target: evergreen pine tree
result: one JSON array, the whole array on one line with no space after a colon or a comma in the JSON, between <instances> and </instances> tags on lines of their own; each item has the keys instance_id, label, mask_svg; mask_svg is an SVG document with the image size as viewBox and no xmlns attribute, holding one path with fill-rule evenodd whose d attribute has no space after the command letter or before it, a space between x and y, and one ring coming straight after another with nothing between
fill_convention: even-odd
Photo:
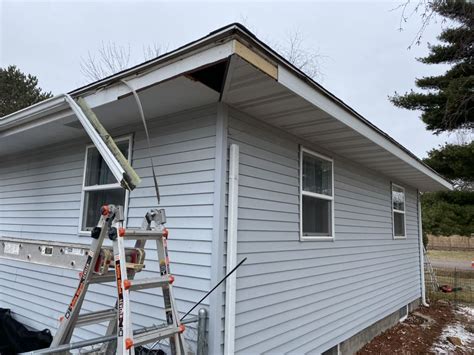
<instances>
[{"instance_id":1,"label":"evergreen pine tree","mask_svg":"<svg viewBox=\"0 0 474 355\"><path fill-rule=\"evenodd\" d=\"M437 134L444 131L452 131L458 129L472 129L474 125L474 64L473 60L474 48L474 6L473 2L460 0L452 1L434 1L431 5L436 13L457 23L454 27L444 29L437 39L444 43L429 46L430 52L426 57L417 59L422 63L429 64L452 64L452 67L443 75L418 78L415 83L418 88L427 91L422 93L412 91L403 95L396 94L390 99L396 106L412 110L422 110L421 118L426 125L427 129Z\"/></svg>"},{"instance_id":2,"label":"evergreen pine tree","mask_svg":"<svg viewBox=\"0 0 474 355\"><path fill-rule=\"evenodd\" d=\"M41 88L38 87L38 80L36 77L29 74L27 75L23 73L15 66L9 66L7 69L0 68L0 117L4 116L29 106L53 96L50 92L43 92Z\"/></svg>"}]
</instances>

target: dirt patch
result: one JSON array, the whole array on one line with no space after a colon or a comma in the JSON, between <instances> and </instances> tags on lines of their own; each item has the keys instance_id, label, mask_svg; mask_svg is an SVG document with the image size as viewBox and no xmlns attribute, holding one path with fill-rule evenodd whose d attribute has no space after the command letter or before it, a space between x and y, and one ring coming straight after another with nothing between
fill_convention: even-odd
<instances>
[{"instance_id":1,"label":"dirt patch","mask_svg":"<svg viewBox=\"0 0 474 355\"><path fill-rule=\"evenodd\" d=\"M440 337L443 331L446 326L455 322L456 318L455 314L451 305L446 302L435 302L429 308L421 307L417 310L409 315L405 321L386 331L364 346L357 354L361 355L368 354L425 354L434 353L432 347Z\"/></svg>"}]
</instances>

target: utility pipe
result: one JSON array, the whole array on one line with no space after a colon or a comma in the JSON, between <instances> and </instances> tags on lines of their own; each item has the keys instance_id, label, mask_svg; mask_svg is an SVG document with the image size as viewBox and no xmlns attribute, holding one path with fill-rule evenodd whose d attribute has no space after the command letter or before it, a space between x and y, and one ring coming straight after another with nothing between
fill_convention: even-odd
<instances>
[{"instance_id":1,"label":"utility pipe","mask_svg":"<svg viewBox=\"0 0 474 355\"><path fill-rule=\"evenodd\" d=\"M421 302L423 306L428 307L430 306L426 301L425 281L424 266L424 249L423 240L422 219L421 198L421 194L418 190L418 197L417 201L418 207L418 223L419 243L420 263L421 285Z\"/></svg>"},{"instance_id":2,"label":"utility pipe","mask_svg":"<svg viewBox=\"0 0 474 355\"><path fill-rule=\"evenodd\" d=\"M229 179L228 202L227 244L227 270L233 269L237 262L237 234L238 214L239 160L239 146L235 144L230 145L229 164ZM225 320L224 341L224 354L233 354L235 351L235 317L236 295L236 274L234 273L227 279L226 284Z\"/></svg>"}]
</instances>

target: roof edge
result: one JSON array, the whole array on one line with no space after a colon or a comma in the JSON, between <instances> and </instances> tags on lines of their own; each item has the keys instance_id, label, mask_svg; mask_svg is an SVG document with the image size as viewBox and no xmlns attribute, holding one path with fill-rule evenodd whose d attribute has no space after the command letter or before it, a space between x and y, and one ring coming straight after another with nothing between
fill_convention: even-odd
<instances>
[{"instance_id":1,"label":"roof edge","mask_svg":"<svg viewBox=\"0 0 474 355\"><path fill-rule=\"evenodd\" d=\"M343 109L355 119L361 122L379 136L414 160L415 165L411 165L434 179L447 189L453 190L452 183L430 167L414 154L364 117L296 67L276 51L259 39L253 33L240 23L233 23L216 30L192 42L186 44L160 56L127 69L105 78L73 90L67 93L73 97L94 91L118 82L124 78L150 70L159 65L176 59L210 44L215 44L221 41L227 41L237 38L242 40L269 59L284 67L299 79ZM36 118L60 109L65 102L64 93L38 103L0 118L0 131L7 129L12 126L28 122ZM381 145L369 137L367 137L379 145ZM420 167L415 166L420 163Z\"/></svg>"}]
</instances>

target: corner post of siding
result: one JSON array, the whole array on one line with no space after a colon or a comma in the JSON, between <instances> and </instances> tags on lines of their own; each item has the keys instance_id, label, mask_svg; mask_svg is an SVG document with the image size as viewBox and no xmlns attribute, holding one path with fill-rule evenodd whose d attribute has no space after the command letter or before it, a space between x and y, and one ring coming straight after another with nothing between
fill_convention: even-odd
<instances>
[{"instance_id":1,"label":"corner post of siding","mask_svg":"<svg viewBox=\"0 0 474 355\"><path fill-rule=\"evenodd\" d=\"M224 275L224 251L225 229L225 217L226 179L227 173L226 169L228 156L228 145L227 141L228 131L228 107L220 101L217 105L216 126L216 142L214 190L213 219L211 266L211 285L215 285ZM217 354L222 353L221 345L223 329L221 327L223 315L223 288L222 286L210 295L209 330L208 350L209 354Z\"/></svg>"},{"instance_id":2,"label":"corner post of siding","mask_svg":"<svg viewBox=\"0 0 474 355\"><path fill-rule=\"evenodd\" d=\"M229 186L228 190L227 237L226 271L228 272L233 269L237 264L237 244L238 222L238 189L239 185L238 181L239 171L239 146L236 144L231 144L229 154ZM236 273L230 275L226 282L225 317L224 346L224 354L233 354L235 351L235 318L236 296Z\"/></svg>"},{"instance_id":3,"label":"corner post of siding","mask_svg":"<svg viewBox=\"0 0 474 355\"><path fill-rule=\"evenodd\" d=\"M417 190L417 194L418 220L419 247L420 263L420 275L421 297L421 302L424 307L429 307L426 301L425 279L424 270L424 251L423 240L422 219L421 198L421 194L419 190Z\"/></svg>"}]
</instances>

